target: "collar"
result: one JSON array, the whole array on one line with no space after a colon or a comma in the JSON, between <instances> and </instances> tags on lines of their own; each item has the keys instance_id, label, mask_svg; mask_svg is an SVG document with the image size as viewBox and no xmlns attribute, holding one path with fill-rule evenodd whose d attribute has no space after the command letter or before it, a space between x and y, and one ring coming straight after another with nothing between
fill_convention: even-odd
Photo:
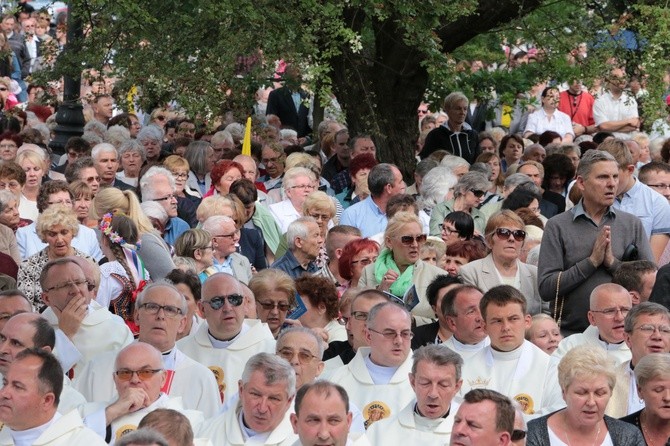
<instances>
[{"instance_id":1,"label":"collar","mask_svg":"<svg viewBox=\"0 0 670 446\"><path fill-rule=\"evenodd\" d=\"M385 215L385 211L384 213L379 206L375 203L371 195L364 200L364 202L367 202L369 207L378 215Z\"/></svg>"},{"instance_id":2,"label":"collar","mask_svg":"<svg viewBox=\"0 0 670 446\"><path fill-rule=\"evenodd\" d=\"M581 200L573 207L571 211L573 214L573 222L579 217L583 217L593 222L592 218L586 212L583 206L583 199L579 199ZM615 209L611 206L609 206L603 217L609 217L614 218L616 215Z\"/></svg>"}]
</instances>

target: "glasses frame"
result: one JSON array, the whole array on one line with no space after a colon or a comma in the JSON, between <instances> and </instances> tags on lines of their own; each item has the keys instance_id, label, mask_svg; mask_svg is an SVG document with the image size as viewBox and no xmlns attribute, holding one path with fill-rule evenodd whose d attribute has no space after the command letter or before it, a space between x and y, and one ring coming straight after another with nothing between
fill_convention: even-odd
<instances>
[{"instance_id":1,"label":"glasses frame","mask_svg":"<svg viewBox=\"0 0 670 446\"><path fill-rule=\"evenodd\" d=\"M208 300L201 300L201 303L209 305L215 311L220 309L224 307L226 300L233 307L238 307L242 305L244 301L244 297L240 294L231 294L229 295L222 295L214 296Z\"/></svg>"},{"instance_id":2,"label":"glasses frame","mask_svg":"<svg viewBox=\"0 0 670 446\"><path fill-rule=\"evenodd\" d=\"M184 314L181 309L175 306L169 305L161 305L151 302L146 302L138 306L138 309L142 309L151 315L158 315L162 309L166 317L172 318L176 318Z\"/></svg>"},{"instance_id":3,"label":"glasses frame","mask_svg":"<svg viewBox=\"0 0 670 446\"><path fill-rule=\"evenodd\" d=\"M417 236L408 236L410 235L403 236L399 236L397 237L404 246L410 246L415 242L419 245L423 243L427 240L427 238L426 234L421 234Z\"/></svg>"},{"instance_id":4,"label":"glasses frame","mask_svg":"<svg viewBox=\"0 0 670 446\"><path fill-rule=\"evenodd\" d=\"M519 229L514 230L506 228L495 228L494 233L499 239L504 241L509 239L510 235L513 236L514 240L518 242L524 242L527 235L526 231Z\"/></svg>"},{"instance_id":5,"label":"glasses frame","mask_svg":"<svg viewBox=\"0 0 670 446\"><path fill-rule=\"evenodd\" d=\"M163 369L152 369L130 370L123 369L114 372L115 376L121 381L127 382L132 380L133 375L137 374L138 378L142 381L146 381L154 377L158 373L163 371Z\"/></svg>"}]
</instances>

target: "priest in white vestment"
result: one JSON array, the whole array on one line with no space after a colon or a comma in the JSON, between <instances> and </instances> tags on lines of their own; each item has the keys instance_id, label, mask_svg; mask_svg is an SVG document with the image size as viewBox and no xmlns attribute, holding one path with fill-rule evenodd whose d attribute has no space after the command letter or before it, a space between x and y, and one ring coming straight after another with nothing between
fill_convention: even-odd
<instances>
[{"instance_id":1,"label":"priest in white vestment","mask_svg":"<svg viewBox=\"0 0 670 446\"><path fill-rule=\"evenodd\" d=\"M482 293L478 288L471 285L464 285L452 289L444 296L441 307L446 320L447 326L453 335L442 344L460 355L465 360L489 345L490 341L485 331L484 324L479 308Z\"/></svg>"}]
</instances>

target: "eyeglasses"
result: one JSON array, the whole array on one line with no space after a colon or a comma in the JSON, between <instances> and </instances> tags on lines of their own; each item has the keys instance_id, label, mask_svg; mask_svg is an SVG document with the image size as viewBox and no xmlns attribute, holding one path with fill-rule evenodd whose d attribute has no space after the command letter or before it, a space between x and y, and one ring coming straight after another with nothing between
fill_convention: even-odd
<instances>
[{"instance_id":1,"label":"eyeglasses","mask_svg":"<svg viewBox=\"0 0 670 446\"><path fill-rule=\"evenodd\" d=\"M283 348L277 352L278 355L289 362L294 358L297 353L299 363L304 364L314 359L318 359L318 357L309 352L302 350L298 350L297 352L292 349L288 348Z\"/></svg>"},{"instance_id":2,"label":"eyeglasses","mask_svg":"<svg viewBox=\"0 0 670 446\"><path fill-rule=\"evenodd\" d=\"M92 176L84 179L85 182L87 183L100 182L101 178L98 176Z\"/></svg>"},{"instance_id":3,"label":"eyeglasses","mask_svg":"<svg viewBox=\"0 0 670 446\"><path fill-rule=\"evenodd\" d=\"M657 329L660 335L666 336L670 335L670 326L657 326L649 324L645 324L635 328L647 335L652 335Z\"/></svg>"},{"instance_id":4,"label":"eyeglasses","mask_svg":"<svg viewBox=\"0 0 670 446\"><path fill-rule=\"evenodd\" d=\"M210 244L206 246L201 248L197 248L195 249L204 250L212 250L214 245Z\"/></svg>"},{"instance_id":5,"label":"eyeglasses","mask_svg":"<svg viewBox=\"0 0 670 446\"><path fill-rule=\"evenodd\" d=\"M613 317L618 313L622 313L620 314L625 317L630 311L632 309L629 307L617 307L619 308L612 307L614 308L607 308L603 310L589 310L594 313L598 313L602 314L606 317L612 318Z\"/></svg>"},{"instance_id":6,"label":"eyeglasses","mask_svg":"<svg viewBox=\"0 0 670 446\"><path fill-rule=\"evenodd\" d=\"M459 232L455 229L453 229L445 224L439 224L439 229L447 235L449 235Z\"/></svg>"},{"instance_id":7,"label":"eyeglasses","mask_svg":"<svg viewBox=\"0 0 670 446\"><path fill-rule=\"evenodd\" d=\"M224 295L212 297L210 300L204 300L200 301L204 304L208 304L213 310L218 310L222 308L227 300L231 306L236 307L240 306L243 302L244 298L241 294L232 294L230 295Z\"/></svg>"},{"instance_id":8,"label":"eyeglasses","mask_svg":"<svg viewBox=\"0 0 670 446\"><path fill-rule=\"evenodd\" d=\"M654 188L661 189L670 189L670 184L648 184L647 186ZM2 148L1 144L0 147L1 148Z\"/></svg>"},{"instance_id":9,"label":"eyeglasses","mask_svg":"<svg viewBox=\"0 0 670 446\"><path fill-rule=\"evenodd\" d=\"M407 235L409 236L402 236L398 237L403 245L407 246L411 246L415 241L418 244L424 243L428 237L424 234L420 234L422 235L413 236Z\"/></svg>"},{"instance_id":10,"label":"eyeglasses","mask_svg":"<svg viewBox=\"0 0 670 446\"><path fill-rule=\"evenodd\" d=\"M123 369L114 372L117 377L120 381L130 381L135 373L141 381L146 381L150 379L155 375L164 369L151 369L133 370L129 370Z\"/></svg>"},{"instance_id":11,"label":"eyeglasses","mask_svg":"<svg viewBox=\"0 0 670 446\"><path fill-rule=\"evenodd\" d=\"M322 214L310 214L311 217L318 221L328 221L332 218L328 215Z\"/></svg>"},{"instance_id":12,"label":"eyeglasses","mask_svg":"<svg viewBox=\"0 0 670 446\"><path fill-rule=\"evenodd\" d=\"M526 437L526 431L520 430L515 428L512 432L511 437L511 441L514 442L522 440Z\"/></svg>"},{"instance_id":13,"label":"eyeglasses","mask_svg":"<svg viewBox=\"0 0 670 446\"><path fill-rule=\"evenodd\" d=\"M414 335L410 330L405 330L398 332L391 330L385 330L381 332L370 328L367 329L370 331L382 335L385 339L390 340L395 340L395 338L399 336L402 340L406 341L412 339Z\"/></svg>"},{"instance_id":14,"label":"eyeglasses","mask_svg":"<svg viewBox=\"0 0 670 446\"><path fill-rule=\"evenodd\" d=\"M160 311L162 309L167 317L171 318L175 318L183 314L181 309L177 307L169 305L161 305L154 303L147 302L149 303L144 303L139 306L140 309L144 309L148 314L153 315L157 315Z\"/></svg>"},{"instance_id":15,"label":"eyeglasses","mask_svg":"<svg viewBox=\"0 0 670 446\"><path fill-rule=\"evenodd\" d=\"M476 198L480 198L484 196L486 193L486 191L475 189L470 189L470 190Z\"/></svg>"},{"instance_id":16,"label":"eyeglasses","mask_svg":"<svg viewBox=\"0 0 670 446\"><path fill-rule=\"evenodd\" d=\"M296 186L291 186L290 189L296 189L309 190L313 190L315 186L311 185L294 185Z\"/></svg>"},{"instance_id":17,"label":"eyeglasses","mask_svg":"<svg viewBox=\"0 0 670 446\"><path fill-rule=\"evenodd\" d=\"M499 239L503 240L507 240L511 236L513 236L515 241L524 241L526 237L526 232L523 230L513 230L506 228L496 228L495 233Z\"/></svg>"},{"instance_id":18,"label":"eyeglasses","mask_svg":"<svg viewBox=\"0 0 670 446\"><path fill-rule=\"evenodd\" d=\"M169 201L173 199L176 199L176 197L174 194L170 194L164 197L154 199L150 200L153 201L157 202L160 201L164 201L168 200Z\"/></svg>"},{"instance_id":19,"label":"eyeglasses","mask_svg":"<svg viewBox=\"0 0 670 446\"><path fill-rule=\"evenodd\" d=\"M50 201L46 203L50 206L58 204L70 206L72 206L72 201L70 200L61 200L57 201Z\"/></svg>"},{"instance_id":20,"label":"eyeglasses","mask_svg":"<svg viewBox=\"0 0 670 446\"><path fill-rule=\"evenodd\" d=\"M180 179L180 178L184 179L188 178L188 173L180 173L172 172L173 177L176 179Z\"/></svg>"},{"instance_id":21,"label":"eyeglasses","mask_svg":"<svg viewBox=\"0 0 670 446\"><path fill-rule=\"evenodd\" d=\"M418 114L422 114L423 115L428 114L428 110L424 110L421 109L417 110Z\"/></svg>"},{"instance_id":22,"label":"eyeglasses","mask_svg":"<svg viewBox=\"0 0 670 446\"><path fill-rule=\"evenodd\" d=\"M46 292L57 291L57 292L65 289L77 288L81 287L85 285L88 291L92 291L95 287L95 285L91 284L85 279L77 279L79 280L70 281L59 284L42 290Z\"/></svg>"},{"instance_id":23,"label":"eyeglasses","mask_svg":"<svg viewBox=\"0 0 670 446\"><path fill-rule=\"evenodd\" d=\"M377 258L376 256L372 258L363 258L358 260L352 261L351 262L352 266L354 264L360 263L360 264L365 266L369 265L377 260Z\"/></svg>"},{"instance_id":24,"label":"eyeglasses","mask_svg":"<svg viewBox=\"0 0 670 446\"><path fill-rule=\"evenodd\" d=\"M236 236L240 234L240 230L238 229L236 229L233 233L229 234L225 234L213 236L212 235L212 239L219 238L228 238L232 239Z\"/></svg>"},{"instance_id":25,"label":"eyeglasses","mask_svg":"<svg viewBox=\"0 0 670 446\"><path fill-rule=\"evenodd\" d=\"M262 301L257 301L257 304L261 306L264 310L269 311L273 310L274 309L278 307L279 311L286 312L290 309L290 304L282 302Z\"/></svg>"}]
</instances>

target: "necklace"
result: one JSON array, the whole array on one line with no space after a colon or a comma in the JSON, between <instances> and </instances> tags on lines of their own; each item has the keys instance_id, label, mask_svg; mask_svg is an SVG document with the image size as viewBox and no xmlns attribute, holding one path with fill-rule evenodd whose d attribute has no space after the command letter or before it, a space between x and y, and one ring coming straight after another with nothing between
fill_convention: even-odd
<instances>
[{"instance_id":1,"label":"necklace","mask_svg":"<svg viewBox=\"0 0 670 446\"><path fill-rule=\"evenodd\" d=\"M648 446L655 446L654 442L651 440L652 436L651 435L648 431L643 422L643 416L647 417L646 416L646 413L643 411L640 416L640 427L646 442Z\"/></svg>"},{"instance_id":2,"label":"necklace","mask_svg":"<svg viewBox=\"0 0 670 446\"><path fill-rule=\"evenodd\" d=\"M581 91L580 93L575 95L568 91L569 98L568 96L568 98L570 110L570 114L571 120L574 120L574 118L579 109L581 103L582 97Z\"/></svg>"},{"instance_id":3,"label":"necklace","mask_svg":"<svg viewBox=\"0 0 670 446\"><path fill-rule=\"evenodd\" d=\"M565 411L563 414L563 424L564 422L563 428L564 434L566 438L567 442L567 446L571 446L571 444L567 429L568 425L567 420L567 415ZM601 430L601 422L598 423L598 428L593 442L593 446L595 446L598 440ZM649 445L652 446L654 445Z\"/></svg>"}]
</instances>

